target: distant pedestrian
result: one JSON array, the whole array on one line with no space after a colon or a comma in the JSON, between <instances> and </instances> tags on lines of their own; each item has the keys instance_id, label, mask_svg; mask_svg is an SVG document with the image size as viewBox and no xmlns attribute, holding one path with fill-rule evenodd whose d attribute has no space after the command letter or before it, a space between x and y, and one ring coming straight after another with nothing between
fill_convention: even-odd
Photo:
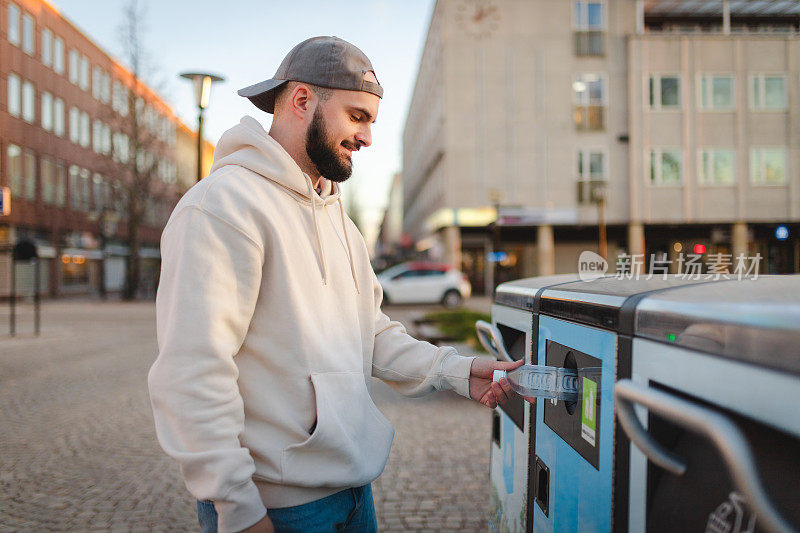
<instances>
[{"instance_id":1,"label":"distant pedestrian","mask_svg":"<svg viewBox=\"0 0 800 533\"><path fill-rule=\"evenodd\" d=\"M459 356L454 349L416 340L381 312L382 291L370 264L363 238L342 207L340 186L352 173L351 153L371 144L371 124L375 121L383 90L365 53L337 37L313 37L290 50L273 78L238 91L262 110L275 115L269 132L249 116L221 136L210 175L187 192L173 212L161 238L162 269L157 298L158 357L148 376L158 440L166 452L178 461L187 488L197 500L202 531L376 531L370 483L383 472L394 435L393 427L372 402L367 388L373 375L403 394L414 396L448 389L492 407L507 400L508 390L491 381L493 370L514 368L518 365Z\"/></svg>"}]
</instances>

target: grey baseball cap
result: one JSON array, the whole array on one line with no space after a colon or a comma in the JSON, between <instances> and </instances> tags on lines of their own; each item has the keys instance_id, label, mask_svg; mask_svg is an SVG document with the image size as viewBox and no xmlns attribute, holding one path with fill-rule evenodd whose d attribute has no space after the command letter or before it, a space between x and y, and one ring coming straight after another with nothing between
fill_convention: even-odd
<instances>
[{"instance_id":1,"label":"grey baseball cap","mask_svg":"<svg viewBox=\"0 0 800 533\"><path fill-rule=\"evenodd\" d=\"M361 50L345 40L332 36L321 36L308 39L295 46L287 55L272 78L239 90L238 94L249 99L258 108L268 113L274 113L275 94L277 89L289 81L299 81L322 87L367 92L382 98L383 89L379 84L363 79L368 70L374 72L371 62Z\"/></svg>"}]
</instances>

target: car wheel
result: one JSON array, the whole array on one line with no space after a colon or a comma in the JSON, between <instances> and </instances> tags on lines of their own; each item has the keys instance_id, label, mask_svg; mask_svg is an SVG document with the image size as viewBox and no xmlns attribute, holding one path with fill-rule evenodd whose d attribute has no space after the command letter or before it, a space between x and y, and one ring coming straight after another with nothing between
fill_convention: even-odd
<instances>
[{"instance_id":1,"label":"car wheel","mask_svg":"<svg viewBox=\"0 0 800 533\"><path fill-rule=\"evenodd\" d=\"M457 290L451 289L444 294L442 301L442 304L447 308L451 309L459 307L462 303L463 299L460 293Z\"/></svg>"}]
</instances>

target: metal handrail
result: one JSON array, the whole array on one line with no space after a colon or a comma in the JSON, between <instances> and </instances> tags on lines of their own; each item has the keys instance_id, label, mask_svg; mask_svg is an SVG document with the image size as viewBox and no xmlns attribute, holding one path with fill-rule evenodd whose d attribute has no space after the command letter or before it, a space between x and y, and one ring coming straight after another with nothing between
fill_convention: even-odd
<instances>
[{"instance_id":1,"label":"metal handrail","mask_svg":"<svg viewBox=\"0 0 800 533\"><path fill-rule=\"evenodd\" d=\"M677 475L684 474L687 467L685 461L677 455L663 448L644 428L635 413L633 404L639 404L655 414L695 433L707 439L719 452L738 490L742 492L756 515L762 520L765 528L776 533L797 532L774 506L760 480L757 467L748 442L735 424L722 414L694 403L634 382L627 378L617 382L614 389L615 407L620 424L631 441L655 464Z\"/></svg>"}]
</instances>

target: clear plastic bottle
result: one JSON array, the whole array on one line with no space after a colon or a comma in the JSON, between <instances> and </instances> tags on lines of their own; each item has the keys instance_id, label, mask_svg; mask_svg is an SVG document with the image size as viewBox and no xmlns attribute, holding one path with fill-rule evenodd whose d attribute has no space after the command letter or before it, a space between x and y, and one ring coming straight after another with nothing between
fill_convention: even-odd
<instances>
[{"instance_id":1,"label":"clear plastic bottle","mask_svg":"<svg viewBox=\"0 0 800 533\"><path fill-rule=\"evenodd\" d=\"M535 397L571 401L577 401L581 392L581 385L577 370L549 366L531 365L524 365L511 371L495 370L493 374L493 381L498 382L502 377L506 378L514 391L525 397Z\"/></svg>"}]
</instances>

